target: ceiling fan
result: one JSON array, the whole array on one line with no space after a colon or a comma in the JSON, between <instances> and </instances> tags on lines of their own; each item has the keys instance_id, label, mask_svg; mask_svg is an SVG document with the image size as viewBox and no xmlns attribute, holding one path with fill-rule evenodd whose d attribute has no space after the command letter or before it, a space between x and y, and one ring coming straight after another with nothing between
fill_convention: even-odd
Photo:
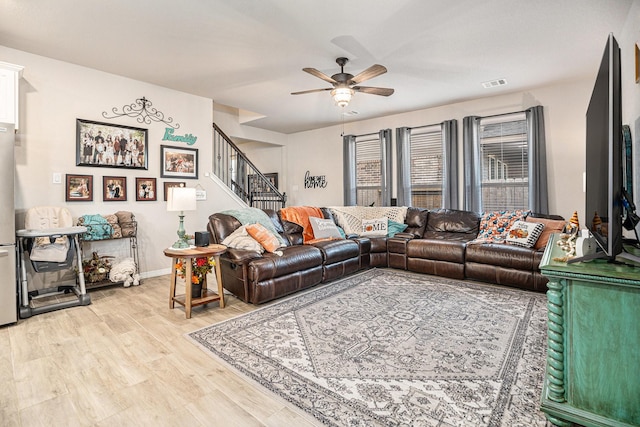
<instances>
[{"instance_id":1,"label":"ceiling fan","mask_svg":"<svg viewBox=\"0 0 640 427\"><path fill-rule=\"evenodd\" d=\"M303 94L326 91L330 91L337 105L344 108L350 101L355 92L359 92L383 96L389 96L394 93L394 89L386 88L363 86L359 86L360 83L386 73L387 69L383 66L378 64L373 65L355 76L344 72L344 66L348 62L348 58L340 57L335 60L341 69L340 73L336 73L330 77L314 68L303 68L304 71L334 85L332 88L315 89L297 92L293 92L292 95L296 95Z\"/></svg>"}]
</instances>

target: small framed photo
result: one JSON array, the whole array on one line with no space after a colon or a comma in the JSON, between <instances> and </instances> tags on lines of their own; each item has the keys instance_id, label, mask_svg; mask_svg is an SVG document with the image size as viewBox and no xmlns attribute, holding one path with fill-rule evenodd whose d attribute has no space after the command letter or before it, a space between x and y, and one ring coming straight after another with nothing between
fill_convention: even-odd
<instances>
[{"instance_id":1,"label":"small framed photo","mask_svg":"<svg viewBox=\"0 0 640 427\"><path fill-rule=\"evenodd\" d=\"M198 150L191 148L181 148L161 145L161 177L166 178L173 178L194 179L198 179Z\"/></svg>"},{"instance_id":2,"label":"small framed photo","mask_svg":"<svg viewBox=\"0 0 640 427\"><path fill-rule=\"evenodd\" d=\"M168 189L174 187L185 187L187 183L183 182L164 182L164 201L167 201L168 197Z\"/></svg>"},{"instance_id":3,"label":"small framed photo","mask_svg":"<svg viewBox=\"0 0 640 427\"><path fill-rule=\"evenodd\" d=\"M135 178L136 186L136 201L157 201L157 193L156 178Z\"/></svg>"},{"instance_id":4,"label":"small framed photo","mask_svg":"<svg viewBox=\"0 0 640 427\"><path fill-rule=\"evenodd\" d=\"M127 192L126 177L122 176L103 176L103 201L127 201Z\"/></svg>"},{"instance_id":5,"label":"small framed photo","mask_svg":"<svg viewBox=\"0 0 640 427\"><path fill-rule=\"evenodd\" d=\"M148 169L148 133L147 129L76 119L76 166L105 167L135 169Z\"/></svg>"},{"instance_id":6,"label":"small framed photo","mask_svg":"<svg viewBox=\"0 0 640 427\"><path fill-rule=\"evenodd\" d=\"M66 174L65 199L67 202L76 201L93 201L93 175L78 175Z\"/></svg>"}]
</instances>

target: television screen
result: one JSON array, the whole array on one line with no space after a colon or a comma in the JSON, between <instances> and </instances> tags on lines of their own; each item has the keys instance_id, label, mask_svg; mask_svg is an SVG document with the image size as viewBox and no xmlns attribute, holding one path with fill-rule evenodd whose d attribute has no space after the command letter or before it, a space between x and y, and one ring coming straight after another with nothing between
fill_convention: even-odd
<instances>
[{"instance_id":1,"label":"television screen","mask_svg":"<svg viewBox=\"0 0 640 427\"><path fill-rule=\"evenodd\" d=\"M613 35L609 35L586 115L586 202L585 209L586 221L601 250L596 256L613 260L622 252L622 190L623 182L622 153L621 81L620 52L618 44Z\"/></svg>"}]
</instances>

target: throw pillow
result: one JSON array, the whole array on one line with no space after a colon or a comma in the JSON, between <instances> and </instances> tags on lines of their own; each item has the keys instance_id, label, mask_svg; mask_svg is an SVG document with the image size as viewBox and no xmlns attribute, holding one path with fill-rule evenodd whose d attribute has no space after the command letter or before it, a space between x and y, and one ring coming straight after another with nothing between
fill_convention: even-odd
<instances>
[{"instance_id":1,"label":"throw pillow","mask_svg":"<svg viewBox=\"0 0 640 427\"><path fill-rule=\"evenodd\" d=\"M400 233L404 231L408 226L408 224L401 223L390 220L388 220L388 231L387 236L389 237L393 237L396 233Z\"/></svg>"},{"instance_id":2,"label":"throw pillow","mask_svg":"<svg viewBox=\"0 0 640 427\"><path fill-rule=\"evenodd\" d=\"M222 244L230 248L241 249L257 252L261 254L265 251L264 250L263 246L247 233L246 226L241 226L223 240Z\"/></svg>"},{"instance_id":3,"label":"throw pillow","mask_svg":"<svg viewBox=\"0 0 640 427\"><path fill-rule=\"evenodd\" d=\"M279 241L276 236L260 223L256 223L245 226L248 234L261 244L267 252L275 253L280 246L281 246Z\"/></svg>"},{"instance_id":4,"label":"throw pillow","mask_svg":"<svg viewBox=\"0 0 640 427\"><path fill-rule=\"evenodd\" d=\"M516 221L509 230L506 240L509 243L528 248L532 248L538 239L544 228L544 224L540 223L535 223L523 221Z\"/></svg>"},{"instance_id":5,"label":"throw pillow","mask_svg":"<svg viewBox=\"0 0 640 427\"><path fill-rule=\"evenodd\" d=\"M332 220L328 219L319 218L310 216L309 220L313 230L314 239L339 238L343 238L336 225Z\"/></svg>"},{"instance_id":6,"label":"throw pillow","mask_svg":"<svg viewBox=\"0 0 640 427\"><path fill-rule=\"evenodd\" d=\"M541 249L545 248L552 234L562 232L567 222L563 220L554 220L542 218L527 217L526 220L527 222L536 223L540 223L544 224L544 228L540 236L534 246L535 249Z\"/></svg>"},{"instance_id":7,"label":"throw pillow","mask_svg":"<svg viewBox=\"0 0 640 427\"><path fill-rule=\"evenodd\" d=\"M518 220L523 220L530 211L517 210L512 211L503 211L485 212L481 219L478 236L475 240L490 243L504 243L509 228Z\"/></svg>"},{"instance_id":8,"label":"throw pillow","mask_svg":"<svg viewBox=\"0 0 640 427\"><path fill-rule=\"evenodd\" d=\"M388 231L388 220L386 216L381 218L366 220L362 220L362 229L360 235L363 236L373 237L386 236Z\"/></svg>"}]
</instances>

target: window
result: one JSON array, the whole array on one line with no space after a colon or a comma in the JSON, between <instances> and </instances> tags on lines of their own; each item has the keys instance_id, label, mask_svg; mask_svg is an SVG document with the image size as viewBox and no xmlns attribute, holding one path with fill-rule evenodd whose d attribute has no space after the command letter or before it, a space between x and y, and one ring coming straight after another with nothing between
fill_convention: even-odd
<instances>
[{"instance_id":1,"label":"window","mask_svg":"<svg viewBox=\"0 0 640 427\"><path fill-rule=\"evenodd\" d=\"M410 198L410 206L417 206L432 209L443 207L442 199L443 189L443 146L441 125L412 129L409 140L410 148Z\"/></svg>"},{"instance_id":2,"label":"window","mask_svg":"<svg viewBox=\"0 0 640 427\"><path fill-rule=\"evenodd\" d=\"M358 135L344 135L345 199L345 205L372 206L390 206L390 164L388 157L390 150L391 129L386 129L374 134Z\"/></svg>"},{"instance_id":3,"label":"window","mask_svg":"<svg viewBox=\"0 0 640 427\"><path fill-rule=\"evenodd\" d=\"M515 113L489 118L481 118L479 126L482 205L484 211L523 209L529 209L528 160L528 147L526 118L524 113Z\"/></svg>"},{"instance_id":4,"label":"window","mask_svg":"<svg viewBox=\"0 0 640 427\"><path fill-rule=\"evenodd\" d=\"M450 120L437 124L411 128L403 127L396 130L397 155L399 183L398 188L398 204L435 209L441 208L458 209L457 178L457 120Z\"/></svg>"}]
</instances>

